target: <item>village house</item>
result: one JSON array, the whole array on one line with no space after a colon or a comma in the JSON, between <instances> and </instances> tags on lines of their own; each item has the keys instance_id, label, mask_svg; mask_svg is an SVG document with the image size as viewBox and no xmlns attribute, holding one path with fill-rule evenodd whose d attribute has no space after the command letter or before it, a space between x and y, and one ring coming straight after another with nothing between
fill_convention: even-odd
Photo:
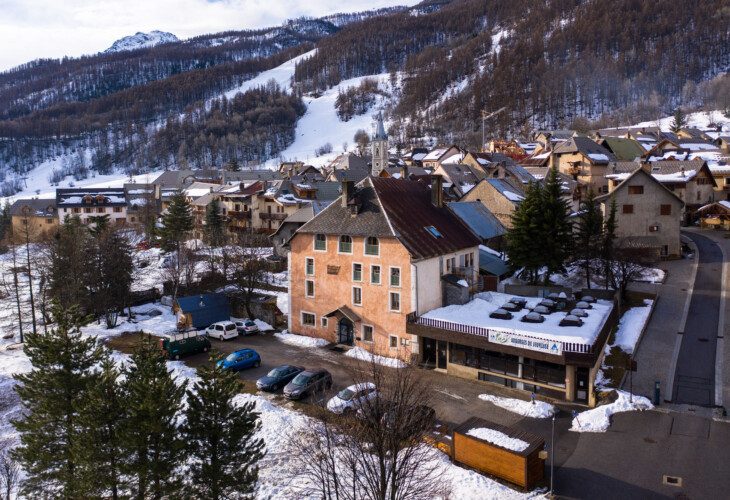
<instances>
[{"instance_id":1,"label":"village house","mask_svg":"<svg viewBox=\"0 0 730 500\"><path fill-rule=\"evenodd\" d=\"M704 205L714 201L717 184L706 162L700 159L690 161L676 161L634 162L610 162L606 172L606 177L609 181L612 190L638 168L643 167L658 181L670 191L674 193L685 202L685 208L691 212Z\"/></svg>"},{"instance_id":2,"label":"village house","mask_svg":"<svg viewBox=\"0 0 730 500\"><path fill-rule=\"evenodd\" d=\"M62 223L68 215L68 217L78 216L83 224L89 224L89 218L108 215L110 224L118 226L126 224L127 220L127 203L125 197L125 192L123 188L58 188L56 192L56 203L58 218Z\"/></svg>"},{"instance_id":3,"label":"village house","mask_svg":"<svg viewBox=\"0 0 730 500\"><path fill-rule=\"evenodd\" d=\"M224 191L220 197L220 203L224 208L227 215L227 227L229 234L234 235L243 232L250 231L253 226L253 220L258 214L258 203L254 203L255 195L263 189L263 183L258 181L247 185L240 183L237 189Z\"/></svg>"},{"instance_id":4,"label":"village house","mask_svg":"<svg viewBox=\"0 0 730 500\"><path fill-rule=\"evenodd\" d=\"M475 186L479 180L467 165L443 163L434 169L433 174L443 176L444 184L452 199L459 200Z\"/></svg>"},{"instance_id":5,"label":"village house","mask_svg":"<svg viewBox=\"0 0 730 500\"><path fill-rule=\"evenodd\" d=\"M706 205L698 209L695 215L699 221L700 227L707 228L730 230L730 201L722 200L720 201Z\"/></svg>"},{"instance_id":6,"label":"village house","mask_svg":"<svg viewBox=\"0 0 730 500\"><path fill-rule=\"evenodd\" d=\"M510 228L512 227L511 217L517 205L524 197L524 190L512 183L506 179L484 179L467 193L463 197L460 201L477 201L483 204L505 227Z\"/></svg>"},{"instance_id":7,"label":"village house","mask_svg":"<svg viewBox=\"0 0 730 500\"><path fill-rule=\"evenodd\" d=\"M422 164L424 168L434 170L444 161L456 155L463 156L461 151L456 145L452 145L448 146L440 146L433 149L422 159ZM458 158L458 162L460 163L462 158Z\"/></svg>"},{"instance_id":8,"label":"village house","mask_svg":"<svg viewBox=\"0 0 730 500\"><path fill-rule=\"evenodd\" d=\"M12 233L16 240L24 241L27 237L28 241L34 242L42 240L57 232L58 228L58 216L56 208L56 203L54 199L37 199L21 199L17 200L11 205L10 209Z\"/></svg>"},{"instance_id":9,"label":"village house","mask_svg":"<svg viewBox=\"0 0 730 500\"><path fill-rule=\"evenodd\" d=\"M646 151L639 143L632 139L624 137L616 137L608 136L596 140L597 143L605 148L614 155L617 160L622 161L633 161L646 153Z\"/></svg>"},{"instance_id":10,"label":"village house","mask_svg":"<svg viewBox=\"0 0 730 500\"><path fill-rule=\"evenodd\" d=\"M710 170L715 181L715 200L723 200L730 201L730 165L714 165L708 167Z\"/></svg>"},{"instance_id":11,"label":"village house","mask_svg":"<svg viewBox=\"0 0 730 500\"><path fill-rule=\"evenodd\" d=\"M124 185L125 198L127 203L127 209L128 223L134 225L145 224L145 218L155 219L162 211L162 204L161 189L160 185L149 183L128 183Z\"/></svg>"},{"instance_id":12,"label":"village house","mask_svg":"<svg viewBox=\"0 0 730 500\"><path fill-rule=\"evenodd\" d=\"M617 186L608 194L596 198L602 204L603 218L608 218L610 209L611 199L615 197L617 226L617 236L628 244L650 250L655 257L676 256L681 255L680 224L685 203L678 195L657 179L651 171L653 165L646 163L621 179Z\"/></svg>"},{"instance_id":13,"label":"village house","mask_svg":"<svg viewBox=\"0 0 730 500\"><path fill-rule=\"evenodd\" d=\"M444 206L441 177L433 176L430 190L421 183L390 178L367 178L358 185L345 181L342 186L342 195L297 231L289 242L289 297L290 303L289 330L295 333L322 338L341 344L361 347L387 356L410 360L412 356L420 358L421 347L417 338L406 333L406 316L412 312L424 312L444 305L448 281L456 278L457 286L468 294L475 281L479 240Z\"/></svg>"},{"instance_id":14,"label":"village house","mask_svg":"<svg viewBox=\"0 0 730 500\"><path fill-rule=\"evenodd\" d=\"M617 160L615 156L604 147L586 137L576 136L558 144L553 150L551 156L551 167L556 167L558 171L572 177L583 185L585 192L591 185L595 193L607 193L609 188L605 175L608 163Z\"/></svg>"}]
</instances>

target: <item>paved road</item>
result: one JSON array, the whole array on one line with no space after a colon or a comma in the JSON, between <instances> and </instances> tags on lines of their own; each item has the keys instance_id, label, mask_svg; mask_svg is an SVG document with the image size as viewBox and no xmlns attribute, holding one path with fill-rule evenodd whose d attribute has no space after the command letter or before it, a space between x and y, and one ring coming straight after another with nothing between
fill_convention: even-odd
<instances>
[{"instance_id":1,"label":"paved road","mask_svg":"<svg viewBox=\"0 0 730 500\"><path fill-rule=\"evenodd\" d=\"M722 253L717 244L708 238L693 232L685 232L697 245L699 254L698 269L686 324L677 361L672 402L676 404L687 404L710 407L714 405L715 364L722 275Z\"/></svg>"}]
</instances>

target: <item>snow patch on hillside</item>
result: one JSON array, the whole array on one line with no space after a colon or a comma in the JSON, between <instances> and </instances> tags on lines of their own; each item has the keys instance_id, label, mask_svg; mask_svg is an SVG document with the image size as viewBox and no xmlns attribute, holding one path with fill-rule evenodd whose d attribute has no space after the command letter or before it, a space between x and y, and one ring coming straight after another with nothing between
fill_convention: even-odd
<instances>
[{"instance_id":1,"label":"snow patch on hillside","mask_svg":"<svg viewBox=\"0 0 730 500\"><path fill-rule=\"evenodd\" d=\"M709 128L711 123L721 126L723 131L727 132L730 131L730 118L726 117L722 111L717 110L711 111L696 112L687 114L686 119L687 127L705 129ZM639 123L633 126L638 128L645 127L658 127L664 131L669 131L672 126L674 120L673 116L669 116L653 121L647 121Z\"/></svg>"}]
</instances>

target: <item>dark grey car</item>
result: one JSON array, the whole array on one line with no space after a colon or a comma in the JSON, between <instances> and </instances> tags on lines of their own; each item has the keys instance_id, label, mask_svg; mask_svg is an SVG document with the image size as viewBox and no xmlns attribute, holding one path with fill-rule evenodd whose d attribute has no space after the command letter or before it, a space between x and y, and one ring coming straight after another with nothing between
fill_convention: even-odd
<instances>
[{"instance_id":1,"label":"dark grey car","mask_svg":"<svg viewBox=\"0 0 730 500\"><path fill-rule=\"evenodd\" d=\"M271 391L276 391L280 388L286 385L301 372L306 370L302 367L292 366L288 365L284 365L273 369L264 377L259 378L257 381L257 388L262 390Z\"/></svg>"},{"instance_id":2,"label":"dark grey car","mask_svg":"<svg viewBox=\"0 0 730 500\"><path fill-rule=\"evenodd\" d=\"M316 369L312 370L307 370L297 375L290 383L286 385L283 392L285 397L296 400L300 399L311 393L324 391L331 388L332 382L332 378L330 373L323 369Z\"/></svg>"}]
</instances>

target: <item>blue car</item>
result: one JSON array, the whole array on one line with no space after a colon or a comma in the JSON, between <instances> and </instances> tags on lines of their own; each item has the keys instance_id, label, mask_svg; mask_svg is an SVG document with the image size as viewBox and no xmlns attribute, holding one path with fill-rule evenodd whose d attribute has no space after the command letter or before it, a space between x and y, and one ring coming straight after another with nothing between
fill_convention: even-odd
<instances>
[{"instance_id":1,"label":"blue car","mask_svg":"<svg viewBox=\"0 0 730 500\"><path fill-rule=\"evenodd\" d=\"M224 370L230 369L234 371L239 371L246 368L255 368L260 367L261 359L257 352L252 349L243 349L232 353L222 360L218 361L218 366L222 366Z\"/></svg>"}]
</instances>

